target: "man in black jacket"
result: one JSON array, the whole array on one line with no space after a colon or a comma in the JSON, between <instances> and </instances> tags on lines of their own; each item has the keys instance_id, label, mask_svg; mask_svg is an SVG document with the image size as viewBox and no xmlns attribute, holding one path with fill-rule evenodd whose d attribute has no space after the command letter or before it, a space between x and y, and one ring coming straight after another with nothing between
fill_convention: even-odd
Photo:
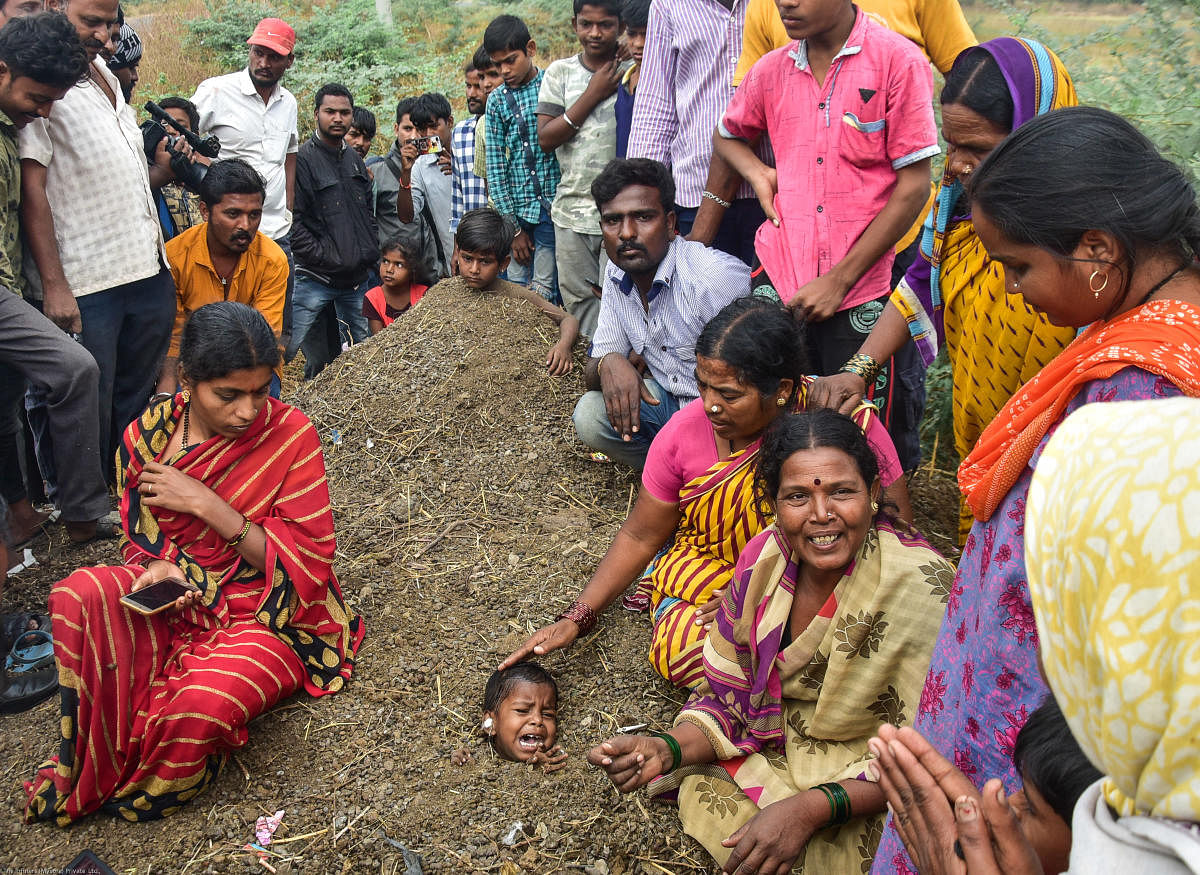
<instances>
[{"instance_id":1,"label":"man in black jacket","mask_svg":"<svg viewBox=\"0 0 1200 875\"><path fill-rule=\"evenodd\" d=\"M351 123L354 98L344 86L333 83L322 86L314 96L316 131L299 149L296 168L295 203L291 239L296 265L296 281L293 299L293 333L285 356L289 361L303 342L322 308L332 301L341 327L343 341L360 342L368 336L368 327L361 308L370 268L378 261L377 229L372 210L372 184L362 159L354 149L346 146L343 139ZM328 362L310 362L305 376L312 376Z\"/></svg>"}]
</instances>

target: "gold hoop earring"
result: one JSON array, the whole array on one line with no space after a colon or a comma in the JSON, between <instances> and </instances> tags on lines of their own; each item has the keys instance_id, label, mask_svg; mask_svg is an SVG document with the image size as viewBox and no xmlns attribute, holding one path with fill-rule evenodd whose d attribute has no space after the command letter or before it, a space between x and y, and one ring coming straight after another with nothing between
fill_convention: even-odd
<instances>
[{"instance_id":1,"label":"gold hoop earring","mask_svg":"<svg viewBox=\"0 0 1200 875\"><path fill-rule=\"evenodd\" d=\"M781 397L777 397L776 403L778 407L783 407L787 403L785 398Z\"/></svg>"},{"instance_id":2,"label":"gold hoop earring","mask_svg":"<svg viewBox=\"0 0 1200 875\"><path fill-rule=\"evenodd\" d=\"M873 514L878 512L879 508L878 502L873 500L871 503L871 510Z\"/></svg>"},{"instance_id":3,"label":"gold hoop earring","mask_svg":"<svg viewBox=\"0 0 1200 875\"><path fill-rule=\"evenodd\" d=\"M181 394L182 400L186 405L190 400L190 392L188 389L184 389Z\"/></svg>"},{"instance_id":4,"label":"gold hoop earring","mask_svg":"<svg viewBox=\"0 0 1200 875\"><path fill-rule=\"evenodd\" d=\"M1095 299L1099 299L1101 293L1106 289L1109 278L1107 272L1103 272L1098 268L1092 272L1089 278L1089 289L1093 294ZM1103 280L1099 287L1096 287L1095 282L1097 275L1102 276Z\"/></svg>"}]
</instances>

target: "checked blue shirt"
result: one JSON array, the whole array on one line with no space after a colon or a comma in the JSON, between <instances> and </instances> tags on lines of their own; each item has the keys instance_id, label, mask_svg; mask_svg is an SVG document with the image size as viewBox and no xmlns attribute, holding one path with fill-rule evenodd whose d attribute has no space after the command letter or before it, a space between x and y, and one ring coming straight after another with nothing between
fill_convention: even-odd
<instances>
[{"instance_id":1,"label":"checked blue shirt","mask_svg":"<svg viewBox=\"0 0 1200 875\"><path fill-rule=\"evenodd\" d=\"M489 195L495 208L503 215L516 217L531 225L538 223L543 206L540 202L531 179L531 169L539 182L542 195L548 204L553 201L561 173L555 154L542 151L538 144L536 108L538 95L544 71L539 70L530 81L518 89L509 89L507 85L500 85L488 97L486 115L486 161ZM517 109L522 115L529 138L528 151L532 156L534 166L530 168L525 142L518 123L507 103L505 95L511 90Z\"/></svg>"},{"instance_id":2,"label":"checked blue shirt","mask_svg":"<svg viewBox=\"0 0 1200 875\"><path fill-rule=\"evenodd\" d=\"M488 206L487 181L474 173L476 129L479 117L472 116L454 127L452 134L452 156L453 184L451 218L449 227L452 233L456 231L464 213Z\"/></svg>"}]
</instances>

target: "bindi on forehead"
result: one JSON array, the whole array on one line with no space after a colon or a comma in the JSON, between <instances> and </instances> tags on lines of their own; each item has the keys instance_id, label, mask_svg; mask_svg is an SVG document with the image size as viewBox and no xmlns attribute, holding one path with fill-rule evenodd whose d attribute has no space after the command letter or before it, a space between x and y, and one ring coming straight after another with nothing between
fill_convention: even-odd
<instances>
[{"instance_id":1,"label":"bindi on forehead","mask_svg":"<svg viewBox=\"0 0 1200 875\"><path fill-rule=\"evenodd\" d=\"M821 481L820 478L814 478L814 485L817 486L821 485Z\"/></svg>"}]
</instances>

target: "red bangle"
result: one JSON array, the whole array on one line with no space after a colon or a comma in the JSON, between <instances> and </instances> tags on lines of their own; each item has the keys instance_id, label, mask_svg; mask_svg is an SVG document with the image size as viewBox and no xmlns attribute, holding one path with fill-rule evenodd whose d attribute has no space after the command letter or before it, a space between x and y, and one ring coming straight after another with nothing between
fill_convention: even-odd
<instances>
[{"instance_id":1,"label":"red bangle","mask_svg":"<svg viewBox=\"0 0 1200 875\"><path fill-rule=\"evenodd\" d=\"M558 616L555 620L569 620L576 623L579 628L579 635L586 635L598 623L598 615L589 605L577 599L573 604Z\"/></svg>"}]
</instances>

